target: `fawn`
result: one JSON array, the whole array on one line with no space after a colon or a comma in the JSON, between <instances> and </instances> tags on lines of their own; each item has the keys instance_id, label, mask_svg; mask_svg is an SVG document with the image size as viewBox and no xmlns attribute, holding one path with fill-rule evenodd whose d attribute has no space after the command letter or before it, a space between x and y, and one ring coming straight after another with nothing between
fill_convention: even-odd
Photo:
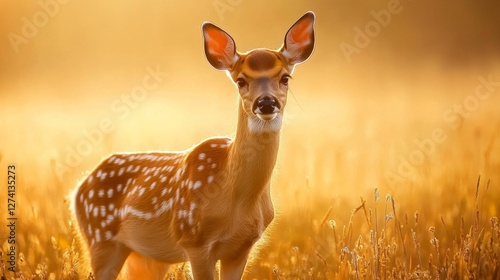
<instances>
[{"instance_id":1,"label":"fawn","mask_svg":"<svg viewBox=\"0 0 500 280\"><path fill-rule=\"evenodd\" d=\"M206 21L202 26L205 53L210 65L219 70L225 70L239 90L239 101L237 131L234 139L223 137L210 138L185 151L175 152L119 153L104 159L88 176L74 192L72 200L72 208L83 239L88 246L91 264L96 280L117 278L125 262L129 279L163 279L167 273L169 264L190 261L194 279L215 279L215 268L217 260L221 262L220 279L240 279L243 274L251 248L274 218L274 210L270 195L270 180L276 161L279 143L279 137L288 88L288 81L295 65L304 62L312 53L314 46L314 12L306 12L286 33L284 43L278 50L255 49L245 53L237 52L233 38L220 28Z\"/></svg>"}]
</instances>

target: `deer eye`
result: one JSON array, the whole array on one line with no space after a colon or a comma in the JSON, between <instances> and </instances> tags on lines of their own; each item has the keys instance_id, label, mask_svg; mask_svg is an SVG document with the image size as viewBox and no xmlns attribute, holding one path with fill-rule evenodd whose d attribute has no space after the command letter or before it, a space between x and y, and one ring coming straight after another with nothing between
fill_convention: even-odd
<instances>
[{"instance_id":1,"label":"deer eye","mask_svg":"<svg viewBox=\"0 0 500 280\"><path fill-rule=\"evenodd\" d=\"M280 80L280 84L287 86L288 86L288 82L291 77L291 76L286 74L282 76Z\"/></svg>"},{"instance_id":2,"label":"deer eye","mask_svg":"<svg viewBox=\"0 0 500 280\"><path fill-rule=\"evenodd\" d=\"M246 86L247 84L247 82L242 78L238 78L236 82L236 83L238 87L238 88L242 88Z\"/></svg>"}]
</instances>

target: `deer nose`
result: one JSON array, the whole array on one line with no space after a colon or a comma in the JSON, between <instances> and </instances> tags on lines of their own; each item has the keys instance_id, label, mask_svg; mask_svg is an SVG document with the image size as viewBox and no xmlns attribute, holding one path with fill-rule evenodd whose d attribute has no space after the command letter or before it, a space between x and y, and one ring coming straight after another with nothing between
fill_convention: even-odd
<instances>
[{"instance_id":1,"label":"deer nose","mask_svg":"<svg viewBox=\"0 0 500 280\"><path fill-rule=\"evenodd\" d=\"M253 110L255 114L263 114L267 115L269 114L276 113L276 110L279 110L279 108L277 100L273 97L268 96L264 96L264 97L259 99L254 103Z\"/></svg>"}]
</instances>

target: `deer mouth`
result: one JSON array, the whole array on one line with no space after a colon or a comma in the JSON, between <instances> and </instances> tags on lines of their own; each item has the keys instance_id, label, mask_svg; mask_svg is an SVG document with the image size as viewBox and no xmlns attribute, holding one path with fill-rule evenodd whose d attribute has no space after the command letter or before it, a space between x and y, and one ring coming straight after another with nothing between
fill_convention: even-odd
<instances>
[{"instance_id":1,"label":"deer mouth","mask_svg":"<svg viewBox=\"0 0 500 280\"><path fill-rule=\"evenodd\" d=\"M262 114L256 113L256 116L260 119L266 121L270 121L274 119L275 119L278 114L277 111L276 113L266 114Z\"/></svg>"},{"instance_id":2,"label":"deer mouth","mask_svg":"<svg viewBox=\"0 0 500 280\"><path fill-rule=\"evenodd\" d=\"M265 96L261 98L256 100L253 106L253 112L258 118L262 120L267 121L273 120L277 116L280 111L280 108L279 103L276 99L276 98L268 96Z\"/></svg>"}]
</instances>

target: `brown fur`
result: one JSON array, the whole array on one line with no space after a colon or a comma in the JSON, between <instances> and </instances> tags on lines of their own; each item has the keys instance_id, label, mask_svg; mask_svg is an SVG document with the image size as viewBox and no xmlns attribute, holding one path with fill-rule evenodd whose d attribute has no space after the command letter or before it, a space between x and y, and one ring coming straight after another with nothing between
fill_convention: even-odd
<instances>
[{"instance_id":1,"label":"brown fur","mask_svg":"<svg viewBox=\"0 0 500 280\"><path fill-rule=\"evenodd\" d=\"M256 50L249 54L245 60L245 64L247 64L250 69L254 71L263 71L271 69L275 66L276 62L276 55L273 53L269 51L263 50Z\"/></svg>"}]
</instances>

